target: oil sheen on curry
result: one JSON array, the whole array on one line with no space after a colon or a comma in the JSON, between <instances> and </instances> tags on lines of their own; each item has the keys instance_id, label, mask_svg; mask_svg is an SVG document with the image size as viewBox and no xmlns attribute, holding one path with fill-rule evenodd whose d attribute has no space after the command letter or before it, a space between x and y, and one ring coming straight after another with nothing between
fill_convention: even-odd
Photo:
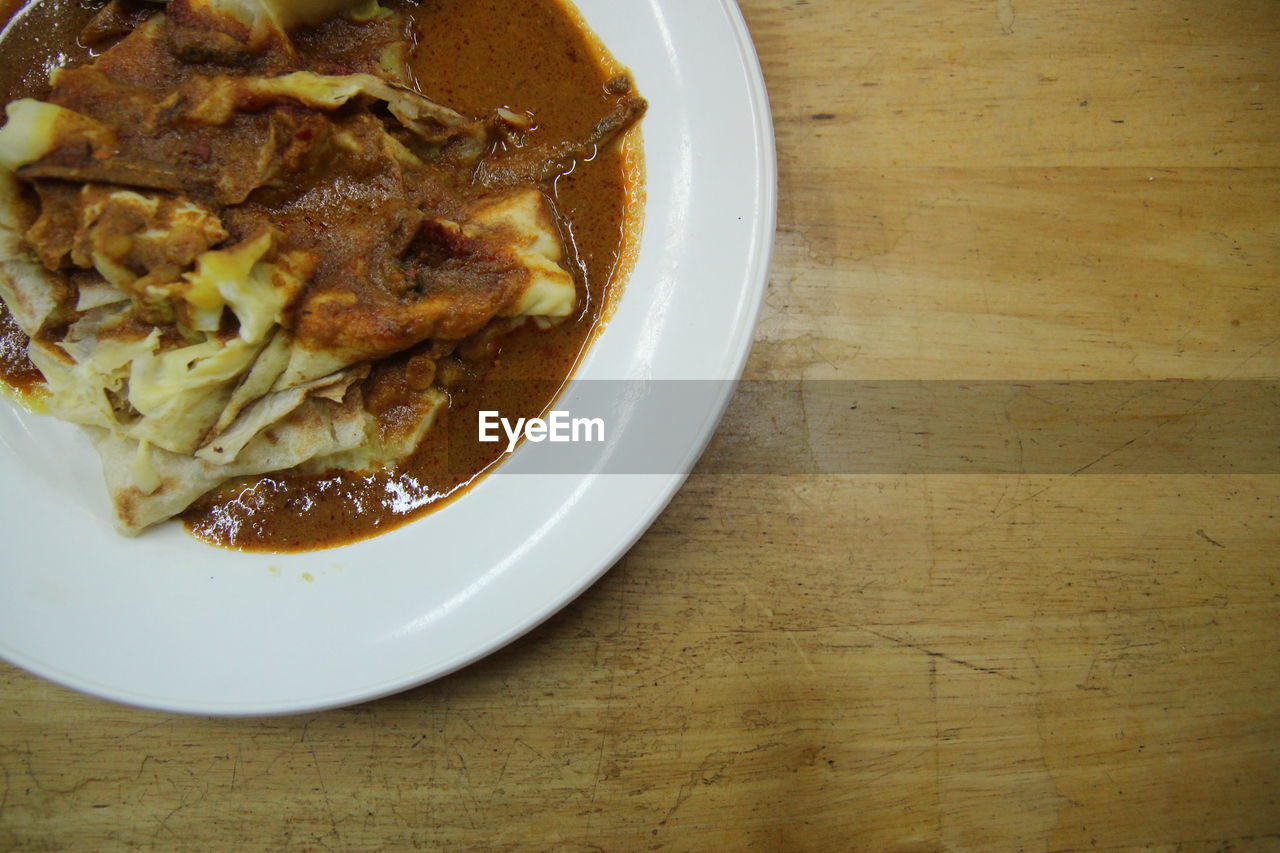
<instances>
[{"instance_id":1,"label":"oil sheen on curry","mask_svg":"<svg viewBox=\"0 0 1280 853\"><path fill-rule=\"evenodd\" d=\"M392 528L457 496L500 459L504 446L476 442L477 411L491 408L512 419L541 415L557 396L604 317L633 247L641 191L637 123L647 107L628 76L560 0L110 0L38 0L5 8L0 85L8 115L0 140L0 373L21 400L83 427L98 449L120 531L129 535L174 518L210 543L250 550L302 550L339 544Z\"/></svg>"}]
</instances>

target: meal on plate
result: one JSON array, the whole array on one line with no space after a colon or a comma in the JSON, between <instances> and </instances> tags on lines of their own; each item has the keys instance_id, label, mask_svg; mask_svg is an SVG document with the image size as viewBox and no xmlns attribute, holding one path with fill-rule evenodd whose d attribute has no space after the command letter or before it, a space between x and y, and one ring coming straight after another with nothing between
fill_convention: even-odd
<instances>
[{"instance_id":1,"label":"meal on plate","mask_svg":"<svg viewBox=\"0 0 1280 853\"><path fill-rule=\"evenodd\" d=\"M448 446L447 418L466 419L482 408L535 417L554 399L601 319L635 241L639 202L639 146L630 133L647 104L573 11L555 0L174 0L166 4L127 0L96 4L35 0L13 13L0 41L6 61L0 75L8 120L0 130L0 295L4 376L28 401L86 429L96 445L120 530L130 534L179 515L205 540L234 547L281 550L315 547L372 535L456 494L494 462L502 448Z\"/></svg>"}]
</instances>

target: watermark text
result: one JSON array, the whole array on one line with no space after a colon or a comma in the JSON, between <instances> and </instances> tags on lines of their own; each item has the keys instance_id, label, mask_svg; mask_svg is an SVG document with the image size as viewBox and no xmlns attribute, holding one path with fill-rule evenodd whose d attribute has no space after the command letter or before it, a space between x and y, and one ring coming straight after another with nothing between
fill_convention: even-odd
<instances>
[{"instance_id":1,"label":"watermark text","mask_svg":"<svg viewBox=\"0 0 1280 853\"><path fill-rule=\"evenodd\" d=\"M507 443L504 453L512 453L522 437L533 443L548 441L555 443L579 442L586 443L605 441L605 424L602 418L575 418L569 412L556 410L551 411L546 418L519 418L514 421L501 416L498 411L481 410L478 419L478 440L483 443L497 443L505 436Z\"/></svg>"}]
</instances>

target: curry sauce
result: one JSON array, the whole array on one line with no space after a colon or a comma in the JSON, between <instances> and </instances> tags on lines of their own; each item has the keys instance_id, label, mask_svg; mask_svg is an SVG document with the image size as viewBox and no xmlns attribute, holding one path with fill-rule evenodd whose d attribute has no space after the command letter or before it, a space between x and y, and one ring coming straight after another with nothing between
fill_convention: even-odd
<instances>
[{"instance_id":1,"label":"curry sauce","mask_svg":"<svg viewBox=\"0 0 1280 853\"><path fill-rule=\"evenodd\" d=\"M639 182L638 145L614 145L586 152L575 151L539 182L548 198L578 292L577 314L549 330L527 325L497 338L473 337L441 364L457 374L444 379L450 403L414 454L394 471L308 475L286 471L225 484L192 505L181 518L194 535L210 543L247 550L278 551L304 550L340 544L394 528L459 496L500 459L502 447L474 442L477 410L494 408L510 418L538 416L554 401L606 313L633 244ZM573 12L554 0L428 0L399 5L411 18L416 41L410 63L416 89L468 116L499 107L528 119L528 140L587 138L616 94L621 73ZM45 0L20 16L3 44L8 70L0 74L0 88L7 99L43 94L30 68L53 52L67 65L85 61L91 53L73 42L60 49L57 40L77 31L95 13L78 4ZM392 357L385 366L376 365L365 395L369 405L395 409L395 379L406 372L405 358ZM30 387L35 378L30 365L9 353L11 334L6 330L5 379L16 388ZM308 39L325 39L324 26L297 35L302 51Z\"/></svg>"}]
</instances>

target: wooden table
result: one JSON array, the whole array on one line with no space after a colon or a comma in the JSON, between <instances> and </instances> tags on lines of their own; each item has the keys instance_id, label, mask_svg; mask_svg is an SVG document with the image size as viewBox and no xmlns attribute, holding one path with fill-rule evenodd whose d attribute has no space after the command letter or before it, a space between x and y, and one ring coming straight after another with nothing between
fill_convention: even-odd
<instances>
[{"instance_id":1,"label":"wooden table","mask_svg":"<svg viewBox=\"0 0 1280 853\"><path fill-rule=\"evenodd\" d=\"M477 850L1158 851L1280 850L1280 478L1274 473L726 474L698 472L644 538L596 588L523 641L445 681L358 708L287 719L216 721L140 712L74 694L10 668L0 671L0 848L27 850L473 849ZM1280 376L1280 112L1280 7L1272 0L1029 3L1024 0L744 0L769 83L780 149L781 204L775 268L748 375L761 379L1262 379Z\"/></svg>"}]
</instances>

